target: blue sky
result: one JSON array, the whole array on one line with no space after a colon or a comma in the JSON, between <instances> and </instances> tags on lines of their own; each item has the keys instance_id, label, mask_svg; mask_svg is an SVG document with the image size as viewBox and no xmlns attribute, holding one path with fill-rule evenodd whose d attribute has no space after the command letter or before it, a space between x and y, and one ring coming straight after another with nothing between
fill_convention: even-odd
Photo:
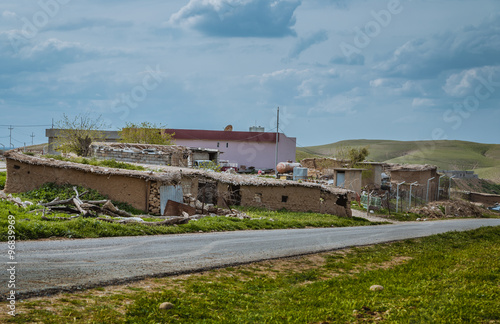
<instances>
[{"instance_id":1,"label":"blue sky","mask_svg":"<svg viewBox=\"0 0 500 324\"><path fill-rule=\"evenodd\" d=\"M347 139L377 139L410 140L453 139L500 144L500 2L496 0L274 0L199 0L139 1L5 0L0 5L0 143L9 146L9 125L15 125L12 134L14 146L35 142L45 142L44 126L61 119L64 113L70 116L86 113L103 119L113 129L118 129L127 123L147 121L164 124L171 128L223 130L229 123L237 130L245 130L254 125L264 126L268 132L276 127L276 106L281 108L281 131L296 138L300 146L325 144Z\"/></svg>"}]
</instances>

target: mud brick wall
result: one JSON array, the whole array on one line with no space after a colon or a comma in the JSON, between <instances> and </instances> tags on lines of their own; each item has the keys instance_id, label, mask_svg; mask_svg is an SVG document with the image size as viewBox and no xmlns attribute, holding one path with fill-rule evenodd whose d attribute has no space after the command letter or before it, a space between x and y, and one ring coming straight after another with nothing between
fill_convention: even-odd
<instances>
[{"instance_id":1,"label":"mud brick wall","mask_svg":"<svg viewBox=\"0 0 500 324\"><path fill-rule=\"evenodd\" d=\"M476 202L481 203L487 206L492 206L496 204L494 203L500 203L500 195L486 194L470 192L470 201L472 202Z\"/></svg>"},{"instance_id":2,"label":"mud brick wall","mask_svg":"<svg viewBox=\"0 0 500 324\"><path fill-rule=\"evenodd\" d=\"M19 193L33 190L42 186L43 184L51 182L60 185L69 184L74 185L78 185L96 190L113 200L127 203L140 210L146 210L146 204L147 182L143 179L135 178L119 175L98 174L75 169L67 168L50 167L42 165L35 165L7 159L7 179L5 191L8 193Z\"/></svg>"},{"instance_id":3,"label":"mud brick wall","mask_svg":"<svg viewBox=\"0 0 500 324\"><path fill-rule=\"evenodd\" d=\"M352 216L349 198L347 194L341 195L324 191L318 188L300 187L271 187L249 186L241 186L241 206L263 207L272 210L286 209L286 210L302 212L311 212L333 214L339 216L348 217Z\"/></svg>"}]
</instances>

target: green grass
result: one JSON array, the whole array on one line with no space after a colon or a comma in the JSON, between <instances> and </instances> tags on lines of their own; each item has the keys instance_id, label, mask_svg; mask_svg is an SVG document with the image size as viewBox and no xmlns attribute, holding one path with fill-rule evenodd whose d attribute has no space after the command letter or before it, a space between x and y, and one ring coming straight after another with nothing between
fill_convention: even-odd
<instances>
[{"instance_id":1,"label":"green grass","mask_svg":"<svg viewBox=\"0 0 500 324\"><path fill-rule=\"evenodd\" d=\"M131 170L135 170L142 171L146 170L144 167L127 163L122 162L118 162L114 160L98 160L94 158L89 159L81 157L73 158L69 158L63 157L59 155L45 155L44 158L50 158L62 161L91 165L96 166L115 168Z\"/></svg>"},{"instance_id":2,"label":"green grass","mask_svg":"<svg viewBox=\"0 0 500 324\"><path fill-rule=\"evenodd\" d=\"M93 218L79 218L69 221L56 220L52 221L41 220L42 212L32 212L42 207L34 205L27 208L18 207L13 203L5 201L0 201L0 241L7 241L8 215L14 215L16 219L16 239L21 240L31 240L60 237L71 238L87 238L171 234L222 231L317 227L337 227L352 226L375 225L380 223L373 223L361 218L348 218L322 214L310 213L298 213L283 211L274 212L256 209L244 209L253 219L242 219L223 217L208 217L177 226L159 226L153 227L140 224L120 224L104 222ZM28 200L36 203L51 201L57 197L62 200L72 197L74 193L72 185L59 186L49 183L38 189L17 196L21 197L23 201ZM107 199L94 190L77 187L79 193L88 192L82 199L91 200ZM113 202L117 207L134 214L142 214L140 211L120 202ZM55 214L47 217L67 217L67 214ZM153 221L156 219L143 219L147 221Z\"/></svg>"},{"instance_id":3,"label":"green grass","mask_svg":"<svg viewBox=\"0 0 500 324\"><path fill-rule=\"evenodd\" d=\"M377 140L349 140L325 145L308 147L296 150L299 157L307 157L317 155L325 157L330 157L334 155L337 149L344 146L359 147L368 147L370 154L367 159L379 162L404 163L415 164L428 164L437 165L439 169L452 170L476 170L480 177L496 181L500 181L500 144L487 144L459 141L399 141Z\"/></svg>"},{"instance_id":4,"label":"green grass","mask_svg":"<svg viewBox=\"0 0 500 324\"><path fill-rule=\"evenodd\" d=\"M5 186L6 180L6 172L0 172L0 190L3 190Z\"/></svg>"},{"instance_id":5,"label":"green grass","mask_svg":"<svg viewBox=\"0 0 500 324\"><path fill-rule=\"evenodd\" d=\"M4 322L17 323L35 322L54 323L78 322L83 323L366 323L498 323L500 319L500 227L490 227L464 232L454 232L387 244L341 250L323 254L210 271L199 275L154 279L124 287L111 288L105 293L97 289L75 294L66 294L50 299L29 300L17 307L21 314L13 318L3 317ZM160 310L159 305L164 302L173 303L173 309ZM370 291L371 285L383 285L383 291Z\"/></svg>"}]
</instances>

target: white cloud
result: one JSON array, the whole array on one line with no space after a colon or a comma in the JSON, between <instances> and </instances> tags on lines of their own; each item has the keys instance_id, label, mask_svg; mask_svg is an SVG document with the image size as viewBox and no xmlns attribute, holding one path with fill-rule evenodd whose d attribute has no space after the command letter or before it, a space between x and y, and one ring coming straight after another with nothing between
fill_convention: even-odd
<instances>
[{"instance_id":1,"label":"white cloud","mask_svg":"<svg viewBox=\"0 0 500 324\"><path fill-rule=\"evenodd\" d=\"M431 107L436 105L434 101L434 100L426 98L414 98L412 102L412 106L415 107Z\"/></svg>"},{"instance_id":2,"label":"white cloud","mask_svg":"<svg viewBox=\"0 0 500 324\"><path fill-rule=\"evenodd\" d=\"M473 94L478 86L490 83L493 81L491 87L497 87L500 80L500 66L489 66L485 67L466 70L459 73L452 74L446 81L446 84L442 87L446 94L453 97L464 97Z\"/></svg>"},{"instance_id":3,"label":"white cloud","mask_svg":"<svg viewBox=\"0 0 500 324\"><path fill-rule=\"evenodd\" d=\"M168 21L167 26L178 27L192 28L208 35L223 37L281 37L295 35L295 31L291 28L295 25L294 11L302 3L298 0L277 0L273 1L265 0L190 0L188 4L172 15Z\"/></svg>"}]
</instances>

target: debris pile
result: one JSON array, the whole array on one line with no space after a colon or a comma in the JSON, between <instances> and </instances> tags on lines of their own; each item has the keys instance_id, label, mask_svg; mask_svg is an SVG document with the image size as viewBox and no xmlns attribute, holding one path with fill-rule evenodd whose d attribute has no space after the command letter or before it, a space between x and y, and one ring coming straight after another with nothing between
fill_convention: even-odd
<instances>
[{"instance_id":1,"label":"debris pile","mask_svg":"<svg viewBox=\"0 0 500 324\"><path fill-rule=\"evenodd\" d=\"M427 218L434 219L443 218L466 217L474 217L472 218L482 217L483 214L488 212L488 211L472 203L460 200L456 200L452 201L443 201L431 202L426 206L414 208L410 210L410 212L422 215Z\"/></svg>"}]
</instances>

